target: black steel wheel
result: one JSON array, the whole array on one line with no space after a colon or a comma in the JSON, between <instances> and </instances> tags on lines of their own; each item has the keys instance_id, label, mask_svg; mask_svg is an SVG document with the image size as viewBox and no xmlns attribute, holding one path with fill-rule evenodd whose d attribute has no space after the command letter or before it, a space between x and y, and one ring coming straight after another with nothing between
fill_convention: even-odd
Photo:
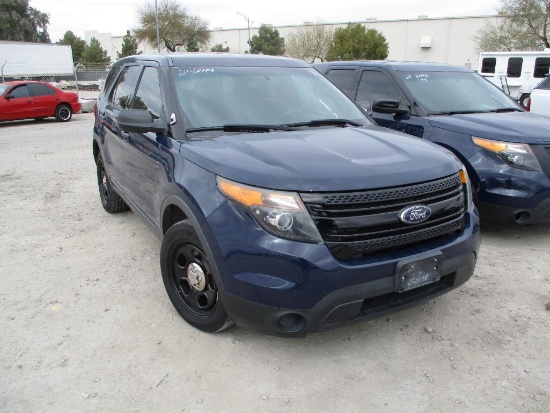
<instances>
[{"instance_id":1,"label":"black steel wheel","mask_svg":"<svg viewBox=\"0 0 550 413\"><path fill-rule=\"evenodd\" d=\"M185 220L172 226L165 235L162 243L160 256L162 276L166 290L171 301L177 311L188 323L202 331L209 332L221 331L232 324L226 313L221 300L217 284L215 270L203 248L192 226Z\"/></svg>"},{"instance_id":2,"label":"black steel wheel","mask_svg":"<svg viewBox=\"0 0 550 413\"><path fill-rule=\"evenodd\" d=\"M61 122L65 122L69 121L72 117L72 110L70 106L66 104L61 104L57 106L55 114L56 119Z\"/></svg>"},{"instance_id":3,"label":"black steel wheel","mask_svg":"<svg viewBox=\"0 0 550 413\"><path fill-rule=\"evenodd\" d=\"M96 160L98 186L101 202L105 210L110 213L122 212L129 209L125 202L122 199L112 188L107 174L105 168L101 153L100 153Z\"/></svg>"}]
</instances>

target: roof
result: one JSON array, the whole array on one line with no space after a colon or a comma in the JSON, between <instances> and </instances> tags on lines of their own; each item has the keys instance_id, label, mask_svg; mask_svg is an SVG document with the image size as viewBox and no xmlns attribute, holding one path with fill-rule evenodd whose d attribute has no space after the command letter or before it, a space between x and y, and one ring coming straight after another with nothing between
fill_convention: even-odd
<instances>
[{"instance_id":1,"label":"roof","mask_svg":"<svg viewBox=\"0 0 550 413\"><path fill-rule=\"evenodd\" d=\"M311 67L303 61L277 56L243 54L221 53L177 53L175 54L144 54L125 58L118 62L133 61L156 61L162 66L209 67L207 66L224 67Z\"/></svg>"},{"instance_id":2,"label":"roof","mask_svg":"<svg viewBox=\"0 0 550 413\"><path fill-rule=\"evenodd\" d=\"M363 61L339 61L314 64L313 67L325 68L329 66L357 66L372 67L385 68L389 70L400 71L422 71L435 72L439 71L452 72L472 72L472 70L465 67L448 65L449 64L423 62L405 61L372 60L365 60Z\"/></svg>"}]
</instances>

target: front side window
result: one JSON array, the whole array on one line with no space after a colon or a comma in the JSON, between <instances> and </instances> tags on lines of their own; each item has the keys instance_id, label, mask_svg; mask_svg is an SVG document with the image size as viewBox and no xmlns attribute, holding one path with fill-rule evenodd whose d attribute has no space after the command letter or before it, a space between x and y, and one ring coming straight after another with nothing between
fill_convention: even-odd
<instances>
[{"instance_id":1,"label":"front side window","mask_svg":"<svg viewBox=\"0 0 550 413\"><path fill-rule=\"evenodd\" d=\"M495 73L496 65L496 58L483 58L482 60L481 73L493 74Z\"/></svg>"},{"instance_id":2,"label":"front side window","mask_svg":"<svg viewBox=\"0 0 550 413\"><path fill-rule=\"evenodd\" d=\"M344 119L366 125L370 124L369 120L344 94L313 68L247 67L223 67L185 68L173 68L172 76L179 103L192 128L204 128L228 125L281 125L319 120Z\"/></svg>"},{"instance_id":3,"label":"front side window","mask_svg":"<svg viewBox=\"0 0 550 413\"><path fill-rule=\"evenodd\" d=\"M373 104L379 101L391 101L398 102L401 100L399 91L396 88L392 82L384 73L377 71L363 71L358 89L356 101L366 109L370 111Z\"/></svg>"},{"instance_id":4,"label":"front side window","mask_svg":"<svg viewBox=\"0 0 550 413\"><path fill-rule=\"evenodd\" d=\"M136 94L132 102L132 109L141 109L149 111L154 119L159 119L162 108L162 102L160 86L157 70L152 67L146 67L143 72Z\"/></svg>"},{"instance_id":5,"label":"front side window","mask_svg":"<svg viewBox=\"0 0 550 413\"><path fill-rule=\"evenodd\" d=\"M535 62L534 75L535 78L543 78L547 75L549 74L550 66L550 58L544 57L540 58L536 58Z\"/></svg>"},{"instance_id":6,"label":"front side window","mask_svg":"<svg viewBox=\"0 0 550 413\"><path fill-rule=\"evenodd\" d=\"M513 57L508 59L507 76L511 78L517 78L521 77L522 68L523 60L522 58L517 58Z\"/></svg>"},{"instance_id":7,"label":"front side window","mask_svg":"<svg viewBox=\"0 0 550 413\"><path fill-rule=\"evenodd\" d=\"M132 98L136 88L137 83L141 70L141 66L131 66L124 69L113 92L111 102L123 109L129 109L130 107Z\"/></svg>"},{"instance_id":8,"label":"front side window","mask_svg":"<svg viewBox=\"0 0 550 413\"><path fill-rule=\"evenodd\" d=\"M478 74L470 72L405 72L401 74L405 87L408 88L416 103L421 105L430 115L456 113L474 113L512 110L520 110L516 103L498 88Z\"/></svg>"},{"instance_id":9,"label":"front side window","mask_svg":"<svg viewBox=\"0 0 550 413\"><path fill-rule=\"evenodd\" d=\"M21 85L12 89L10 93L9 94L15 98L21 98L30 97L30 94L27 85Z\"/></svg>"}]
</instances>

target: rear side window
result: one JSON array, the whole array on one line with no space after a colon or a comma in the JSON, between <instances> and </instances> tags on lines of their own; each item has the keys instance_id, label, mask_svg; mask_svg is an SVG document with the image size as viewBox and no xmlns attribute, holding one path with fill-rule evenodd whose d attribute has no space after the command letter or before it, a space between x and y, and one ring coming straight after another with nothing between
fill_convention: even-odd
<instances>
[{"instance_id":1,"label":"rear side window","mask_svg":"<svg viewBox=\"0 0 550 413\"><path fill-rule=\"evenodd\" d=\"M493 74L495 73L496 63L496 58L483 58L482 60L481 73L486 73Z\"/></svg>"},{"instance_id":2,"label":"rear side window","mask_svg":"<svg viewBox=\"0 0 550 413\"><path fill-rule=\"evenodd\" d=\"M518 78L521 76L523 60L522 58L513 57L508 59L507 76L511 78Z\"/></svg>"},{"instance_id":3,"label":"rear side window","mask_svg":"<svg viewBox=\"0 0 550 413\"><path fill-rule=\"evenodd\" d=\"M337 69L335 70L330 70L326 76L330 80L352 98L354 97L353 83L357 72L353 69Z\"/></svg>"},{"instance_id":4,"label":"rear side window","mask_svg":"<svg viewBox=\"0 0 550 413\"><path fill-rule=\"evenodd\" d=\"M36 84L30 83L28 85L30 92L33 96L45 96L54 95L55 91L47 86L43 84Z\"/></svg>"},{"instance_id":5,"label":"rear side window","mask_svg":"<svg viewBox=\"0 0 550 413\"><path fill-rule=\"evenodd\" d=\"M356 101L369 111L371 105L378 101L395 101L399 102L401 100L399 91L396 88L392 82L384 73L376 71L364 71L362 74L361 79L357 93Z\"/></svg>"},{"instance_id":6,"label":"rear side window","mask_svg":"<svg viewBox=\"0 0 550 413\"><path fill-rule=\"evenodd\" d=\"M149 111L155 119L159 118L161 113L162 107L161 91L157 69L150 67L145 67L136 95L132 102L132 109L141 109Z\"/></svg>"},{"instance_id":7,"label":"rear side window","mask_svg":"<svg viewBox=\"0 0 550 413\"><path fill-rule=\"evenodd\" d=\"M543 78L549 73L550 65L550 58L544 57L540 57L535 60L534 77L537 78Z\"/></svg>"},{"instance_id":8,"label":"rear side window","mask_svg":"<svg viewBox=\"0 0 550 413\"><path fill-rule=\"evenodd\" d=\"M15 98L19 98L30 97L30 94L27 85L21 85L12 89L9 94L13 96Z\"/></svg>"},{"instance_id":9,"label":"rear side window","mask_svg":"<svg viewBox=\"0 0 550 413\"><path fill-rule=\"evenodd\" d=\"M136 88L137 83L141 70L141 66L131 66L124 69L113 91L111 103L124 109L129 109L130 107L132 98Z\"/></svg>"}]
</instances>

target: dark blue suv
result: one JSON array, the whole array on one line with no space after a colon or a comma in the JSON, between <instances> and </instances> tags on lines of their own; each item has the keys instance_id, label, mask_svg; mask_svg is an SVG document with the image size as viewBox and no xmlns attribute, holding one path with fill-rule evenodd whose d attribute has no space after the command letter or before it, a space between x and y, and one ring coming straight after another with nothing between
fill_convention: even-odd
<instances>
[{"instance_id":1,"label":"dark blue suv","mask_svg":"<svg viewBox=\"0 0 550 413\"><path fill-rule=\"evenodd\" d=\"M528 113L499 89L476 73L466 68L432 63L377 61L357 61L353 62L335 62L315 64L315 68L335 83L367 111L379 125L407 133L441 145L456 154L465 165L472 180L475 202L480 212L482 221L528 224L550 221L550 118Z\"/></svg>"},{"instance_id":2,"label":"dark blue suv","mask_svg":"<svg viewBox=\"0 0 550 413\"><path fill-rule=\"evenodd\" d=\"M206 332L220 331L234 322L279 335L294 336L367 318L403 308L444 293L466 282L473 272L479 248L479 218L473 204L466 170L453 154L433 144L374 125L359 107L314 69L300 61L276 57L214 54L188 54L180 55L146 55L124 58L113 65L95 108L93 149L101 201L108 213L132 208L162 240L160 259L163 282L174 307L188 323Z\"/></svg>"}]
</instances>

